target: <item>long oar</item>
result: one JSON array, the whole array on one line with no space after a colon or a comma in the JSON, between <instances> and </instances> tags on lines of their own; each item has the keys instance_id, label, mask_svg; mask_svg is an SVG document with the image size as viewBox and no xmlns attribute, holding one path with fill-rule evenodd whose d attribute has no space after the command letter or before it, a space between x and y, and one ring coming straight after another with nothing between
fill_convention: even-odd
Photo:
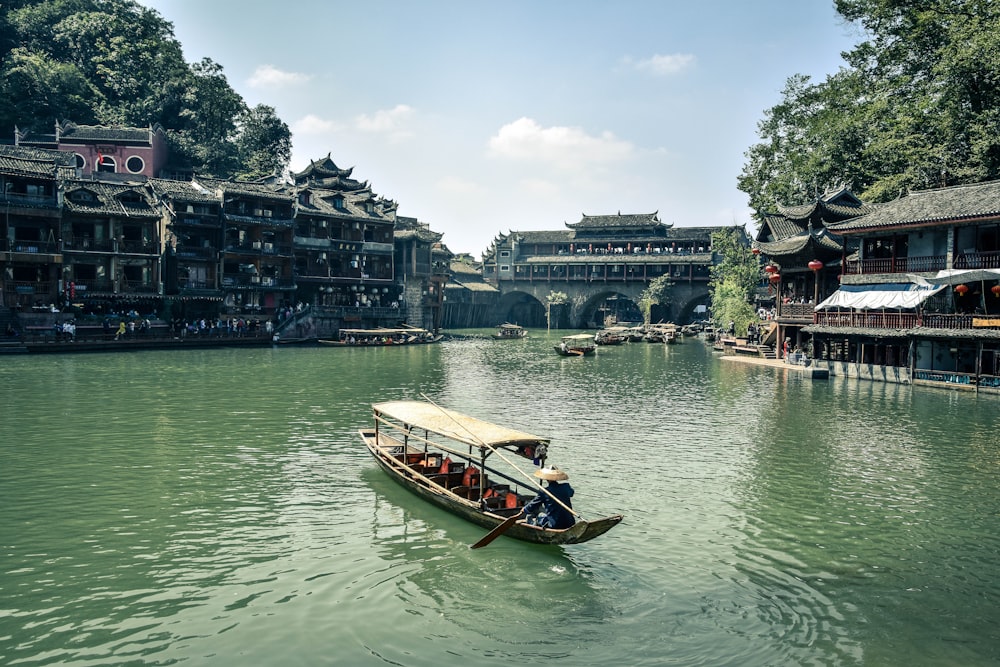
<instances>
[{"instance_id":1,"label":"long oar","mask_svg":"<svg viewBox=\"0 0 1000 667\"><path fill-rule=\"evenodd\" d=\"M427 396L421 392L422 397L448 417L460 427L479 444L490 449L506 462L531 480L530 477L503 455L499 450L488 445L474 433L463 424L457 420L447 411ZM495 528L481 540L472 546L472 548L479 548L487 545L510 528L523 513L523 508L520 513L509 518ZM577 517L581 516L542 486L536 486L539 490L549 496L558 504Z\"/></svg>"},{"instance_id":2,"label":"long oar","mask_svg":"<svg viewBox=\"0 0 1000 667\"><path fill-rule=\"evenodd\" d=\"M469 548L476 549L487 546L489 544L505 532L516 523L523 513L523 511L508 518L496 527L489 533Z\"/></svg>"}]
</instances>

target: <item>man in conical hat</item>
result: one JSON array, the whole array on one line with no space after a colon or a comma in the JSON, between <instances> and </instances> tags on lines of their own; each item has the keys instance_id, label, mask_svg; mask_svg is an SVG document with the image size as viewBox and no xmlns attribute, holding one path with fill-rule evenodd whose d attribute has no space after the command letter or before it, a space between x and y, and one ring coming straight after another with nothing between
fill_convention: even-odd
<instances>
[{"instance_id":1,"label":"man in conical hat","mask_svg":"<svg viewBox=\"0 0 1000 667\"><path fill-rule=\"evenodd\" d=\"M562 529L571 527L576 521L572 511L571 498L575 492L567 481L569 476L566 472L555 467L544 467L534 471L534 476L547 482L546 488L538 493L524 508L527 523L543 527Z\"/></svg>"}]
</instances>

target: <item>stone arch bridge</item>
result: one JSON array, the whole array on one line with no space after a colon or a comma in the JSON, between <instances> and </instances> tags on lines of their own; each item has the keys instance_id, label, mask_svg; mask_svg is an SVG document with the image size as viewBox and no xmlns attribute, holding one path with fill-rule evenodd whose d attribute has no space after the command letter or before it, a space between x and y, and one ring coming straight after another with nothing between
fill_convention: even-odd
<instances>
[{"instance_id":1,"label":"stone arch bridge","mask_svg":"<svg viewBox=\"0 0 1000 667\"><path fill-rule=\"evenodd\" d=\"M553 306L551 327L558 328L583 329L602 325L605 315L615 315L620 319L640 319L637 303L648 282L639 280L580 280L576 281L556 280L501 280L498 286L500 294L496 308L497 321L510 321L533 327L546 326L545 309L551 292L564 292L568 298L567 304ZM653 312L653 321L670 321L682 324L705 317L695 309L709 304L708 279L678 279L671 289L671 304L659 312Z\"/></svg>"}]
</instances>

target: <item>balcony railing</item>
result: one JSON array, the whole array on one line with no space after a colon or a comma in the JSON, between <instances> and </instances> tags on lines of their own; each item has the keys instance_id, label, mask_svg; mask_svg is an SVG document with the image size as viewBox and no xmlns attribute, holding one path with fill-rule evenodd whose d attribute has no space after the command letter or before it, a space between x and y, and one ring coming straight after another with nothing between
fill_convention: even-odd
<instances>
[{"instance_id":1,"label":"balcony railing","mask_svg":"<svg viewBox=\"0 0 1000 667\"><path fill-rule=\"evenodd\" d=\"M1000 268L1000 252L974 252L960 254L955 258L954 265L954 269L993 269Z\"/></svg>"},{"instance_id":2,"label":"balcony railing","mask_svg":"<svg viewBox=\"0 0 1000 667\"><path fill-rule=\"evenodd\" d=\"M923 272L934 272L946 269L946 255L935 255L933 256L924 256L868 259L858 260L850 260L845 263L845 273L853 275L864 274L918 273Z\"/></svg>"},{"instance_id":3,"label":"balcony railing","mask_svg":"<svg viewBox=\"0 0 1000 667\"><path fill-rule=\"evenodd\" d=\"M814 323L823 326L889 329L911 329L916 327L963 330L973 328L973 320L976 316L970 314L916 313L898 313L875 311L820 311L815 313Z\"/></svg>"}]
</instances>

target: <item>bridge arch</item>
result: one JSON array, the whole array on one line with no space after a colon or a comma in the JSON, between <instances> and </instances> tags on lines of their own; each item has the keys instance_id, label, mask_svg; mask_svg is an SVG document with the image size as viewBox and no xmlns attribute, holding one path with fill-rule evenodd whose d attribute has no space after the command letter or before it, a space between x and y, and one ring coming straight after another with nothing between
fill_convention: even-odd
<instances>
[{"instance_id":1,"label":"bridge arch","mask_svg":"<svg viewBox=\"0 0 1000 667\"><path fill-rule=\"evenodd\" d=\"M514 290L505 293L501 296L497 308L497 316L500 321L496 324L504 322L518 323L522 326L537 328L546 326L546 318L545 305L539 300L537 296L529 291Z\"/></svg>"}]
</instances>

